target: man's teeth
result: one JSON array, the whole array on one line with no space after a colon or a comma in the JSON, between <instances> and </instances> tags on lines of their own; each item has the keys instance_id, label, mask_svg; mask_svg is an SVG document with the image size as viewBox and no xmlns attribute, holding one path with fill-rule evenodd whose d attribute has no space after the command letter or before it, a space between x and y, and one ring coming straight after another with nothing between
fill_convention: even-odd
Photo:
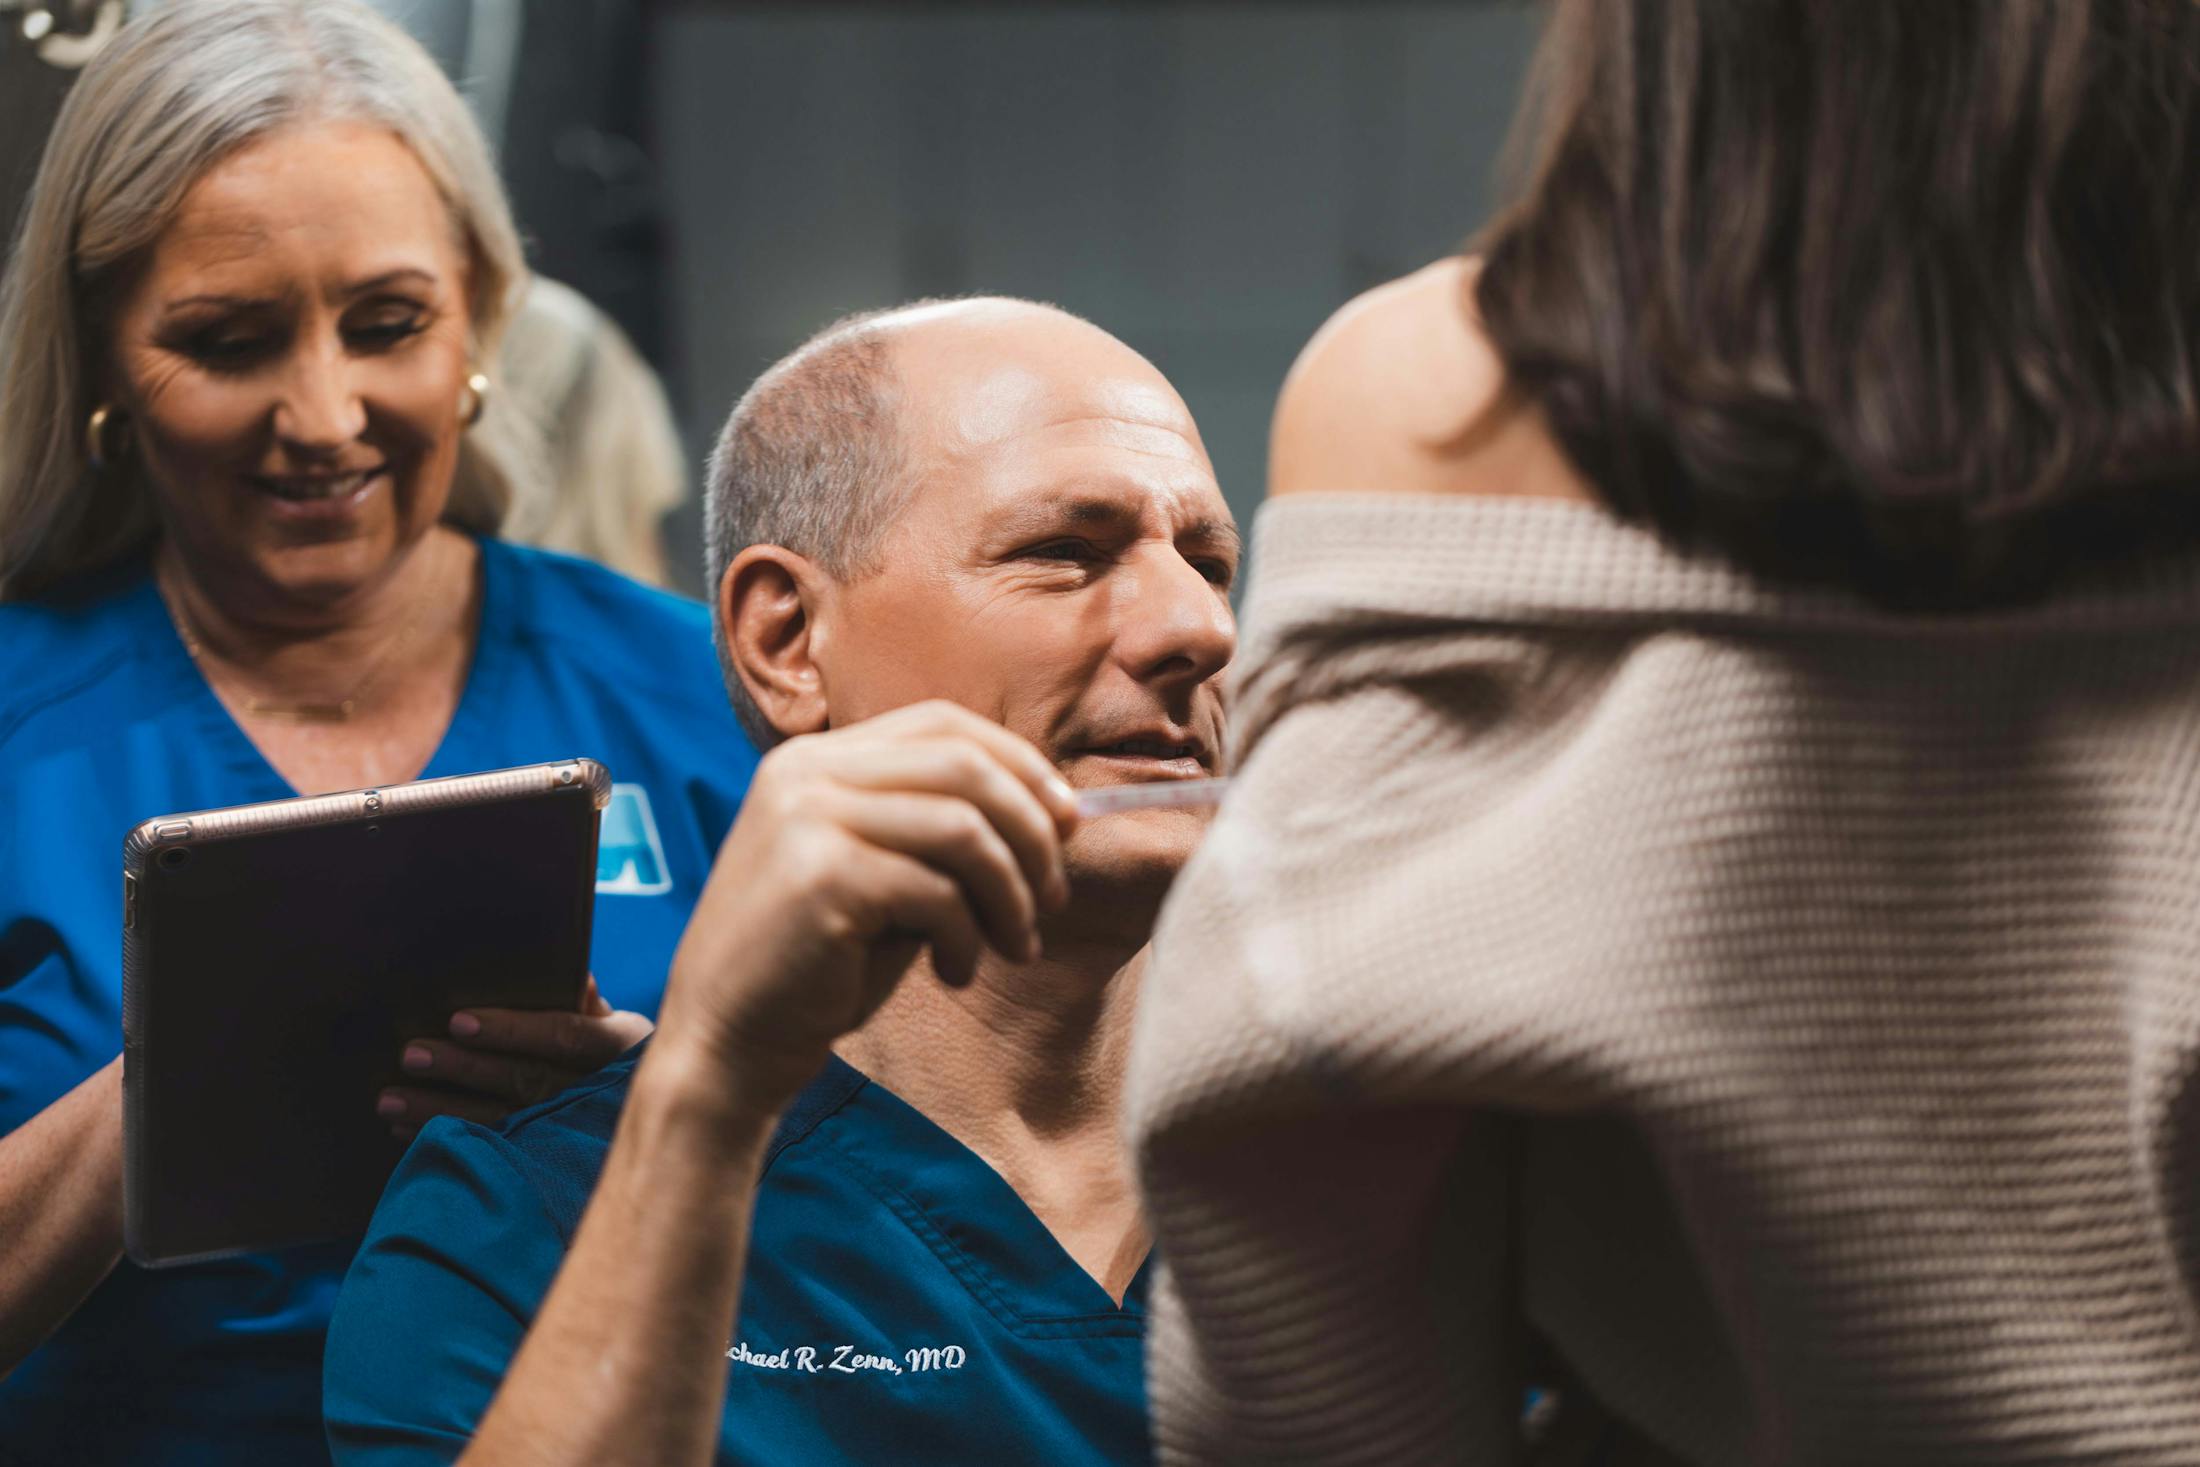
<instances>
[{"instance_id":1,"label":"man's teeth","mask_svg":"<svg viewBox=\"0 0 2200 1467\"><path fill-rule=\"evenodd\" d=\"M361 490L377 471L370 470L329 477L309 479L268 479L264 481L277 496L296 501L316 501L347 496Z\"/></svg>"}]
</instances>

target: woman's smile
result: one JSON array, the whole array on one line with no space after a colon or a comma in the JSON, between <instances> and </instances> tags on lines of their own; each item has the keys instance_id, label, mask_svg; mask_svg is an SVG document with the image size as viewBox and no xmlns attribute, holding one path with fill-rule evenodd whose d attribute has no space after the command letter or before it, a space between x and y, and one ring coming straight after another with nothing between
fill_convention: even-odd
<instances>
[{"instance_id":1,"label":"woman's smile","mask_svg":"<svg viewBox=\"0 0 2200 1467\"><path fill-rule=\"evenodd\" d=\"M115 350L118 394L171 538L199 578L230 587L238 609L286 618L285 606L332 605L388 576L445 512L467 409L469 268L435 185L406 145L388 132L357 123L316 123L271 134L218 163L194 185L121 316Z\"/></svg>"},{"instance_id":2,"label":"woman's smile","mask_svg":"<svg viewBox=\"0 0 2200 1467\"><path fill-rule=\"evenodd\" d=\"M356 521L373 497L388 490L387 465L378 465L335 473L314 473L246 476L245 483L262 501L263 511L282 524L336 526Z\"/></svg>"}]
</instances>

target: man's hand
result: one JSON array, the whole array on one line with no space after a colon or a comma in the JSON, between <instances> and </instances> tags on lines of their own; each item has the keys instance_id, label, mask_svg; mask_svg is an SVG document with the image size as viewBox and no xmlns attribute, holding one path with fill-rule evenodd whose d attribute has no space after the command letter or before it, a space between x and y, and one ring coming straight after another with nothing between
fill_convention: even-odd
<instances>
[{"instance_id":1,"label":"man's hand","mask_svg":"<svg viewBox=\"0 0 2200 1467\"><path fill-rule=\"evenodd\" d=\"M985 946L1018 961L1037 956L1039 916L1069 899L1061 840L1076 818L1072 793L1043 755L1018 736L957 705L931 701L838 730L803 736L774 749L761 763L676 955L659 1043L705 1056L752 1114L773 1114L816 1074L834 1041L864 1023L927 945L938 976L952 985L969 981Z\"/></svg>"},{"instance_id":2,"label":"man's hand","mask_svg":"<svg viewBox=\"0 0 2200 1467\"><path fill-rule=\"evenodd\" d=\"M652 1031L651 1021L639 1013L613 1010L590 976L578 1011L475 1008L451 1015L449 1038L423 1036L405 1044L399 1063L420 1085L388 1087L378 1098L377 1109L398 1136L407 1138L434 1115L451 1115L490 1126L512 1111L547 1099L614 1060Z\"/></svg>"}]
</instances>

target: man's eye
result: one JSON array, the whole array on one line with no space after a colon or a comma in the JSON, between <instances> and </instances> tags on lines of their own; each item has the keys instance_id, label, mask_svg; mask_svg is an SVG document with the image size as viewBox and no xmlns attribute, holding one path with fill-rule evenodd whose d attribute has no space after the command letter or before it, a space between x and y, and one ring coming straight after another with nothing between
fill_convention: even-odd
<instances>
[{"instance_id":1,"label":"man's eye","mask_svg":"<svg viewBox=\"0 0 2200 1467\"><path fill-rule=\"evenodd\" d=\"M1024 553L1028 558L1083 563L1097 558L1097 551L1088 542L1072 539L1044 542L1046 543L1032 547Z\"/></svg>"},{"instance_id":2,"label":"man's eye","mask_svg":"<svg viewBox=\"0 0 2200 1467\"><path fill-rule=\"evenodd\" d=\"M1200 570L1201 574L1213 584L1226 589L1234 585L1235 575L1235 566L1229 562L1215 559L1203 559L1194 562L1195 567Z\"/></svg>"}]
</instances>

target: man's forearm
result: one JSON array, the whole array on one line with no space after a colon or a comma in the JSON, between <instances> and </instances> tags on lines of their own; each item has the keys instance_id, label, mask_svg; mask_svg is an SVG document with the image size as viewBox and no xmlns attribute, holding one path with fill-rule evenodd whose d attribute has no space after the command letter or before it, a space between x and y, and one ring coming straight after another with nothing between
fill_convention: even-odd
<instances>
[{"instance_id":1,"label":"man's forearm","mask_svg":"<svg viewBox=\"0 0 2200 1467\"><path fill-rule=\"evenodd\" d=\"M709 1463L716 1439L726 1380L724 1353L738 1308L755 1184L776 1117L741 1103L724 1084L723 1069L660 1038L635 1075L602 1176L547 1299L462 1462L472 1467Z\"/></svg>"}]
</instances>

